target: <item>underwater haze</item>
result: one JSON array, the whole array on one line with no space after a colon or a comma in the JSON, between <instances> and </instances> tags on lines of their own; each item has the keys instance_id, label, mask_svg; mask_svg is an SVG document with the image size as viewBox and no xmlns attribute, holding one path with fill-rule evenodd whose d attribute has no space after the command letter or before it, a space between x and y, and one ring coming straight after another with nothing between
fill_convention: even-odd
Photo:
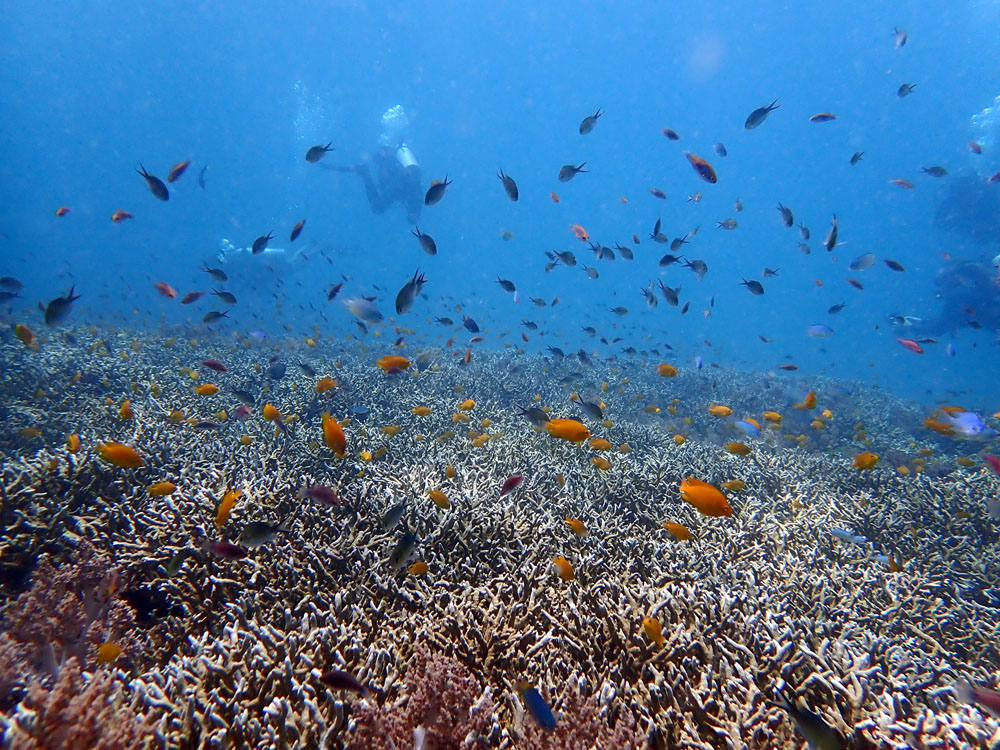
<instances>
[{"instance_id":1,"label":"underwater haze","mask_svg":"<svg viewBox=\"0 0 1000 750\"><path fill-rule=\"evenodd\" d=\"M0 529L0 747L50 747L599 750L1000 747L1000 162L1000 0L965 2L270 2L7 2L0 4Z\"/></svg>"},{"instance_id":2,"label":"underwater haze","mask_svg":"<svg viewBox=\"0 0 1000 750\"><path fill-rule=\"evenodd\" d=\"M323 299L324 288L346 275L345 294L397 289L420 266L430 281L409 322L414 326L461 303L495 333L519 330L522 318L536 319L546 334L524 345L530 353L556 341L619 358L627 344L690 364L696 355L727 367L767 370L787 360L805 370L884 386L925 403L954 400L993 410L994 394L982 374L997 369L998 287L976 290L977 306L943 313L956 281L935 281L950 259L980 262L995 279L996 231L982 241L933 219L958 177L989 176L1000 168L998 123L973 121L1000 93L988 87L997 53L994 3L958 4L942 19L939 6L915 4L904 13L879 5L773 4L705 9L704 4L580 4L571 11L540 5L443 3L427 4L248 4L237 12L220 3L60 4L58 12L39 15L29 3L5 6L3 210L2 271L27 285L5 314L14 321L75 283L78 318L150 326L201 321L199 313L158 297L151 285L162 279L181 292L204 286L200 263L214 260L223 237L242 248L271 230L282 249L295 222L308 219L300 240L310 259L290 269L247 263L237 276L240 302L226 327L307 330L316 324L333 337L354 328L349 313ZM381 114L396 104L406 109L409 145L422 167L423 188L447 175L454 183L443 202L424 211L417 225L437 242L439 257L425 257L399 204L379 216L370 212L360 178L309 165L302 156L311 145L333 143L324 163L354 164L377 149ZM706 260L710 270L700 282L679 264L663 270L655 262L668 250L647 237L658 217L669 240L701 227L679 255ZM162 180L175 162L192 162L161 205L134 172L140 163ZM568 228L577 223L599 244L632 246L635 261L598 262ZM691 309L647 308L640 290L662 279ZM545 270L545 250L571 250L601 275L591 281L580 267ZM953 224L991 222L1000 185L984 185L987 196ZM810 255L803 255L799 228L785 229L775 207L780 201L811 231ZM710 161L719 182L707 185L687 164L686 150ZM746 115L776 99L780 106L754 131L743 128ZM495 175L500 168L517 180L521 199L510 203ZM579 330L581 320L621 343L598 347ZM890 315L936 321L948 317L925 336L918 326L893 324ZM585 162L588 170L566 185L556 179L561 165ZM522 296L519 306L493 282L498 275L513 281ZM871 270L849 272L849 261L870 251L877 260ZM829 253L821 245L836 214L841 244ZM592 133L580 136L578 123L599 108L605 113ZM528 297L561 298L557 309L532 310ZM818 341L805 333L816 322L831 326L834 335ZM766 293L758 298L739 285L742 279L760 279ZM919 359L895 342L925 337ZM108 219L119 208L136 217L119 225ZM909 42L897 48L893 28L905 28ZM837 115L830 123L809 122L820 111ZM739 221L734 232L715 228L728 217ZM920 173L933 165L947 168L943 178ZM896 96L903 83L916 84L911 96ZM883 260L896 259L906 271L891 272ZM713 143L724 143L729 156L715 156ZM780 269L776 278L761 278L764 267ZM607 312L618 305L629 309L621 319ZM982 155L970 153L969 141L983 143ZM889 183L909 179L912 191Z\"/></svg>"}]
</instances>

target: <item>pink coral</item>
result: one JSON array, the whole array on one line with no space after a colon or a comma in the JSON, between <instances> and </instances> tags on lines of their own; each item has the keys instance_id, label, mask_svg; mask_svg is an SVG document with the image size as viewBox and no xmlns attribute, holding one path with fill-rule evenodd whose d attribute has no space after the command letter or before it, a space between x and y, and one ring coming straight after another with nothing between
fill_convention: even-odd
<instances>
[{"instance_id":1,"label":"pink coral","mask_svg":"<svg viewBox=\"0 0 1000 750\"><path fill-rule=\"evenodd\" d=\"M33 575L33 586L4 607L2 626L12 639L22 645L22 657L35 671L44 671L54 677L63 661L74 657L82 664L92 663L98 644L108 640L116 641L128 652L135 649L131 634L135 626L133 613L126 604L112 598L120 577L117 571L87 543L82 543L72 561L56 568L46 556L40 560Z\"/></svg>"},{"instance_id":2,"label":"pink coral","mask_svg":"<svg viewBox=\"0 0 1000 750\"><path fill-rule=\"evenodd\" d=\"M415 652L406 672L407 697L404 704L389 708L361 703L346 745L351 750L402 750L414 747L414 730L421 729L426 733L426 747L442 750L455 750L485 747L487 743L484 734L490 724L496 706L489 694L484 694L482 686L463 664L442 654L432 653L424 646Z\"/></svg>"},{"instance_id":3,"label":"pink coral","mask_svg":"<svg viewBox=\"0 0 1000 750\"><path fill-rule=\"evenodd\" d=\"M19 711L14 721L10 723L7 738L11 750L63 750L70 748L81 750L140 750L148 745L153 736L152 720L136 714L124 704L120 686L110 673L101 670L85 681L76 659L70 659L64 666L53 688L49 691L37 683L32 685L23 704L28 711Z\"/></svg>"}]
</instances>

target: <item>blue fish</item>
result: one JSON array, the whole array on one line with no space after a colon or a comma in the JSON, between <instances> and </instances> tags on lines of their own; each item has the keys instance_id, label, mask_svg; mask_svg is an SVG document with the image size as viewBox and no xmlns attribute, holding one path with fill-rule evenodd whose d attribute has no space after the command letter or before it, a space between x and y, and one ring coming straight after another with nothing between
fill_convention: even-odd
<instances>
[{"instance_id":1,"label":"blue fish","mask_svg":"<svg viewBox=\"0 0 1000 750\"><path fill-rule=\"evenodd\" d=\"M759 436L760 432L759 428L751 422L745 420L741 420L734 423L734 425L739 431L745 435L754 437Z\"/></svg>"},{"instance_id":2,"label":"blue fish","mask_svg":"<svg viewBox=\"0 0 1000 750\"><path fill-rule=\"evenodd\" d=\"M863 544L868 541L866 537L854 534L842 529L836 528L831 530L831 535L842 541L855 544Z\"/></svg>"},{"instance_id":3,"label":"blue fish","mask_svg":"<svg viewBox=\"0 0 1000 750\"><path fill-rule=\"evenodd\" d=\"M544 729L550 731L554 730L556 723L556 719L547 703L535 687L526 682L522 682L519 687L519 694L527 710L535 721Z\"/></svg>"},{"instance_id":4,"label":"blue fish","mask_svg":"<svg viewBox=\"0 0 1000 750\"><path fill-rule=\"evenodd\" d=\"M964 411L953 415L944 414L945 423L949 425L957 436L973 439L989 439L997 435L996 431L986 427L985 421L977 413Z\"/></svg>"},{"instance_id":5,"label":"blue fish","mask_svg":"<svg viewBox=\"0 0 1000 750\"><path fill-rule=\"evenodd\" d=\"M807 334L812 337L827 337L833 335L834 331L830 326L823 324L814 324L807 329Z\"/></svg>"},{"instance_id":6,"label":"blue fish","mask_svg":"<svg viewBox=\"0 0 1000 750\"><path fill-rule=\"evenodd\" d=\"M694 360L696 369L700 370L703 366L703 361L701 356L697 355Z\"/></svg>"}]
</instances>

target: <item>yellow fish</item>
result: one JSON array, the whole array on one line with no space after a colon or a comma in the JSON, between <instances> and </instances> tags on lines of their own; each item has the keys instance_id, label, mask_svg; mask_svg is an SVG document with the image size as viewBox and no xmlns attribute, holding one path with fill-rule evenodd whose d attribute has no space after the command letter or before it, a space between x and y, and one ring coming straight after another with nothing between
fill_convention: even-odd
<instances>
[{"instance_id":1,"label":"yellow fish","mask_svg":"<svg viewBox=\"0 0 1000 750\"><path fill-rule=\"evenodd\" d=\"M389 437L395 436L401 429L402 425L388 425L382 427L381 430L382 433Z\"/></svg>"},{"instance_id":2,"label":"yellow fish","mask_svg":"<svg viewBox=\"0 0 1000 750\"><path fill-rule=\"evenodd\" d=\"M657 366L657 374L663 377L675 377L678 373L677 368L670 364L666 363L663 363Z\"/></svg>"},{"instance_id":3,"label":"yellow fish","mask_svg":"<svg viewBox=\"0 0 1000 750\"><path fill-rule=\"evenodd\" d=\"M194 392L198 395L205 396L211 396L217 394L219 390L218 386L208 383L198 385L194 388Z\"/></svg>"},{"instance_id":4,"label":"yellow fish","mask_svg":"<svg viewBox=\"0 0 1000 750\"><path fill-rule=\"evenodd\" d=\"M319 380L315 387L316 394L322 394L337 386L337 381L328 376L326 376Z\"/></svg>"},{"instance_id":5,"label":"yellow fish","mask_svg":"<svg viewBox=\"0 0 1000 750\"><path fill-rule=\"evenodd\" d=\"M112 464L121 468L138 468L144 465L144 461L134 449L128 446L114 442L110 442L97 446L98 453L102 459Z\"/></svg>"},{"instance_id":6,"label":"yellow fish","mask_svg":"<svg viewBox=\"0 0 1000 750\"><path fill-rule=\"evenodd\" d=\"M713 416L718 417L727 417L733 415L733 410L729 407L721 405L711 404L708 409L709 413Z\"/></svg>"},{"instance_id":7,"label":"yellow fish","mask_svg":"<svg viewBox=\"0 0 1000 750\"><path fill-rule=\"evenodd\" d=\"M425 405L421 405L411 409L411 413L417 416L421 417L425 417L431 415L431 408Z\"/></svg>"},{"instance_id":8,"label":"yellow fish","mask_svg":"<svg viewBox=\"0 0 1000 750\"><path fill-rule=\"evenodd\" d=\"M591 435L586 426L579 421L571 419L557 418L547 422L545 426L547 432L552 436L576 443L586 440Z\"/></svg>"},{"instance_id":9,"label":"yellow fish","mask_svg":"<svg viewBox=\"0 0 1000 750\"><path fill-rule=\"evenodd\" d=\"M69 453L77 453L81 448L81 440L78 434L70 434L66 440L66 447Z\"/></svg>"},{"instance_id":10,"label":"yellow fish","mask_svg":"<svg viewBox=\"0 0 1000 750\"><path fill-rule=\"evenodd\" d=\"M450 508L451 504L448 498L442 491L435 489L431 489L428 493L431 500L440 508L446 510Z\"/></svg>"},{"instance_id":11,"label":"yellow fish","mask_svg":"<svg viewBox=\"0 0 1000 750\"><path fill-rule=\"evenodd\" d=\"M167 496L173 494L176 489L176 485L168 480L151 485L148 489L149 494L153 496Z\"/></svg>"},{"instance_id":12,"label":"yellow fish","mask_svg":"<svg viewBox=\"0 0 1000 750\"><path fill-rule=\"evenodd\" d=\"M124 420L128 420L133 418L134 414L131 408L130 400L126 399L122 403L119 409L119 417Z\"/></svg>"},{"instance_id":13,"label":"yellow fish","mask_svg":"<svg viewBox=\"0 0 1000 750\"><path fill-rule=\"evenodd\" d=\"M854 458L852 466L860 471L872 470L879 461L879 456L874 453L866 451L858 454Z\"/></svg>"},{"instance_id":14,"label":"yellow fish","mask_svg":"<svg viewBox=\"0 0 1000 750\"><path fill-rule=\"evenodd\" d=\"M123 653L123 649L117 644L110 642L104 642L98 648L96 658L98 662L103 665L109 665L114 663Z\"/></svg>"},{"instance_id":15,"label":"yellow fish","mask_svg":"<svg viewBox=\"0 0 1000 750\"><path fill-rule=\"evenodd\" d=\"M686 441L686 439L683 435L675 434L673 438L674 443L679 446L683 445Z\"/></svg>"},{"instance_id":16,"label":"yellow fish","mask_svg":"<svg viewBox=\"0 0 1000 750\"><path fill-rule=\"evenodd\" d=\"M215 521L217 526L222 527L227 521L232 509L235 505L236 501L243 493L239 490L231 490L226 492L218 508Z\"/></svg>"},{"instance_id":17,"label":"yellow fish","mask_svg":"<svg viewBox=\"0 0 1000 750\"><path fill-rule=\"evenodd\" d=\"M721 516L732 516L732 509L725 497L717 488L710 484L694 478L687 478L680 484L680 492L682 499L692 505L703 515L720 517Z\"/></svg>"},{"instance_id":18,"label":"yellow fish","mask_svg":"<svg viewBox=\"0 0 1000 750\"><path fill-rule=\"evenodd\" d=\"M429 567L427 563L421 560L413 563L408 568L408 574L414 576L421 576L427 573L429 569Z\"/></svg>"},{"instance_id":19,"label":"yellow fish","mask_svg":"<svg viewBox=\"0 0 1000 750\"><path fill-rule=\"evenodd\" d=\"M575 573L571 564L563 556L555 556L552 561L558 576L565 581L572 581L575 577Z\"/></svg>"},{"instance_id":20,"label":"yellow fish","mask_svg":"<svg viewBox=\"0 0 1000 750\"><path fill-rule=\"evenodd\" d=\"M661 625L657 619L652 617L647 617L642 620L642 628L648 638L658 646L663 646L665 642L665 638L662 634L662 630Z\"/></svg>"},{"instance_id":21,"label":"yellow fish","mask_svg":"<svg viewBox=\"0 0 1000 750\"><path fill-rule=\"evenodd\" d=\"M746 487L746 483L742 480L737 479L735 480L731 480L722 484L724 488L729 491L738 491L742 490Z\"/></svg>"},{"instance_id":22,"label":"yellow fish","mask_svg":"<svg viewBox=\"0 0 1000 750\"><path fill-rule=\"evenodd\" d=\"M765 411L762 415L766 421L777 423L781 423L783 419L782 415L774 411Z\"/></svg>"},{"instance_id":23,"label":"yellow fish","mask_svg":"<svg viewBox=\"0 0 1000 750\"><path fill-rule=\"evenodd\" d=\"M472 399L467 399L460 404L458 408L463 411L470 411L476 406L476 402Z\"/></svg>"},{"instance_id":24,"label":"yellow fish","mask_svg":"<svg viewBox=\"0 0 1000 750\"><path fill-rule=\"evenodd\" d=\"M683 541L692 539L692 534L688 528L681 524L673 522L664 522L662 525L668 532L678 540Z\"/></svg>"},{"instance_id":25,"label":"yellow fish","mask_svg":"<svg viewBox=\"0 0 1000 750\"><path fill-rule=\"evenodd\" d=\"M567 518L564 522L568 525L575 534L582 537L586 537L588 533L585 523L581 520L576 518Z\"/></svg>"},{"instance_id":26,"label":"yellow fish","mask_svg":"<svg viewBox=\"0 0 1000 750\"><path fill-rule=\"evenodd\" d=\"M744 443L736 442L731 442L724 445L724 450L732 454L740 456L748 456L751 452L751 448Z\"/></svg>"}]
</instances>

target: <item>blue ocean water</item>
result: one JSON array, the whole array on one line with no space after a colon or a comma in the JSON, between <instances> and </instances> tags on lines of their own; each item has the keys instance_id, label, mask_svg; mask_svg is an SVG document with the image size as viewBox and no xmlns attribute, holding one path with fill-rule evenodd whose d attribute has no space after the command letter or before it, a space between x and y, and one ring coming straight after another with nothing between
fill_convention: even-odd
<instances>
[{"instance_id":1,"label":"blue ocean water","mask_svg":"<svg viewBox=\"0 0 1000 750\"><path fill-rule=\"evenodd\" d=\"M510 341L533 353L550 346L620 357L627 346L688 368L696 357L728 367L774 371L778 364L884 386L905 397L995 411L996 332L978 318L998 317L1000 287L985 288L980 305L958 314L915 355L895 340L922 337L888 315L936 319L955 283L938 279L949 258L979 262L987 275L999 245L934 219L961 177L1000 193L986 178L1000 168L1000 123L979 116L1000 92L995 80L1000 13L994 3L934 4L753 3L720 8L699 3L441 3L141 3L61 2L43 14L30 2L1 7L4 121L0 175L0 274L18 277L26 286L2 317L42 327L37 306L74 286L81 296L72 321L106 325L183 325L203 331L202 314L224 307L207 296L190 307L158 295L153 284L164 280L182 295L214 286L199 268L214 264L223 238L240 247L273 230L272 247L306 250L297 263L245 257L226 264L237 303L220 332L359 334L351 314L325 297L330 286L346 277L343 296L370 294L388 316L396 292L419 266L429 278L425 299L398 320L420 345L443 342L457 332L427 322L437 316L476 318L491 347ZM418 225L438 242L438 256L424 255L400 206L375 216L356 175L329 171L302 158L310 145L334 143L323 164L356 164L377 148L382 112L398 104L410 122L406 139L421 164L424 186L447 175L453 182L441 204L425 208ZM682 254L710 265L702 282L678 264L663 270L655 262L668 249L647 238L657 217L670 239L701 227ZM160 178L186 158L193 163L171 189L170 202L156 201L134 170L141 164ZM597 261L568 228L579 223L597 243L633 246L635 260ZM640 289L658 281L680 287L690 310L645 306ZM782 227L776 205L781 201L811 230L811 255L801 254L798 229ZM700 181L683 156L686 150L710 160L719 175L717 185ZM582 265L545 272L546 250L573 250ZM780 105L758 129L744 129L746 115L776 99ZM495 174L501 168L518 182L520 200L508 201ZM836 214L842 245L828 253L821 244ZM873 268L851 273L849 261L868 251L878 258ZM589 172L559 183L560 166L585 162ZM591 134L579 135L579 122L600 107L604 112ZM519 304L494 282L499 275L518 285ZM740 279L762 280L766 294L752 297ZM835 330L820 340L805 333L816 322ZM308 223L294 247L287 234L301 218ZM561 299L557 307L536 308L527 298ZM936 164L949 170L940 180L919 171ZM971 208L966 223L998 221ZM136 217L119 225L109 219L119 208ZM808 121L818 111L837 114L829 124ZM715 227L728 217L740 223L732 233ZM522 342L522 318L539 324ZM896 95L902 83L917 84L911 96ZM761 278L763 267L781 268L777 278ZM912 191L889 184L892 179L911 180ZM906 29L908 42L897 47L896 28ZM580 267L585 263L601 273L591 281ZM609 345L580 331L592 325ZM903 264L903 273L887 269L886 257ZM727 146L725 159L712 152L716 140Z\"/></svg>"}]
</instances>

